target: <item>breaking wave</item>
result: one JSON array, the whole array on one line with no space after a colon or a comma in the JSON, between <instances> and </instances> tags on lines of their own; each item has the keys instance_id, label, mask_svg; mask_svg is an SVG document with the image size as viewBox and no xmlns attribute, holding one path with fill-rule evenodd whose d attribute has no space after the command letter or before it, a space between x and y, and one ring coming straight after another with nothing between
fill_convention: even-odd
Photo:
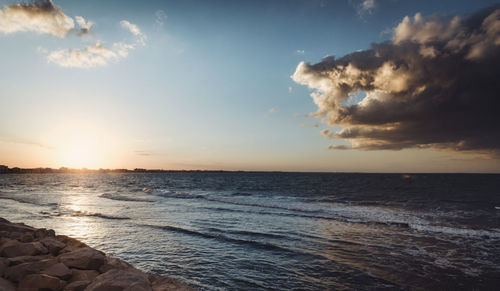
<instances>
[{"instance_id":1,"label":"breaking wave","mask_svg":"<svg viewBox=\"0 0 500 291\"><path fill-rule=\"evenodd\" d=\"M112 200L122 201L141 202L155 202L155 200L144 198L135 197L131 197L123 195L117 194L105 193L100 195L99 196L99 197Z\"/></svg>"}]
</instances>

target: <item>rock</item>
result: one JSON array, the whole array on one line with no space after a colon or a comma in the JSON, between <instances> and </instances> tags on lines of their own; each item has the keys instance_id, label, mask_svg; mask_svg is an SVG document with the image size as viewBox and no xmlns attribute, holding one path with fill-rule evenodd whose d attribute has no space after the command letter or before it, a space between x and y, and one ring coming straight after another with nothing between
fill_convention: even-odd
<instances>
[{"instance_id":1,"label":"rock","mask_svg":"<svg viewBox=\"0 0 500 291\"><path fill-rule=\"evenodd\" d=\"M99 270L100 273L104 273L110 270L115 269L124 270L128 269L133 268L131 265L124 261L118 258L115 258L107 257L106 256L104 265L101 266Z\"/></svg>"},{"instance_id":2,"label":"rock","mask_svg":"<svg viewBox=\"0 0 500 291\"><path fill-rule=\"evenodd\" d=\"M5 271L10 264L9 260L5 258L1 258L0 256L0 277L2 277L3 276Z\"/></svg>"},{"instance_id":3,"label":"rock","mask_svg":"<svg viewBox=\"0 0 500 291\"><path fill-rule=\"evenodd\" d=\"M49 252L55 256L57 256L61 250L65 248L67 246L64 243L54 238L50 238L48 237L43 239L42 238L41 242L49 251Z\"/></svg>"},{"instance_id":4,"label":"rock","mask_svg":"<svg viewBox=\"0 0 500 291\"><path fill-rule=\"evenodd\" d=\"M67 266L79 269L89 269L98 270L104 263L104 259L105 257L103 253L89 247L84 247L79 249L72 252L62 254L57 257L59 261L63 263Z\"/></svg>"},{"instance_id":5,"label":"rock","mask_svg":"<svg viewBox=\"0 0 500 291\"><path fill-rule=\"evenodd\" d=\"M40 229L36 229L34 233L35 238L40 239L42 239L48 237L55 237L55 231L51 229L48 229L42 228Z\"/></svg>"},{"instance_id":6,"label":"rock","mask_svg":"<svg viewBox=\"0 0 500 291\"><path fill-rule=\"evenodd\" d=\"M30 262L34 262L46 259L53 258L55 258L50 255L42 255L38 256L22 256L10 258L8 259L10 267L11 266L18 265L24 263Z\"/></svg>"},{"instance_id":7,"label":"rock","mask_svg":"<svg viewBox=\"0 0 500 291\"><path fill-rule=\"evenodd\" d=\"M13 239L23 242L32 242L34 239L34 237L32 233L11 232L9 236L12 240Z\"/></svg>"},{"instance_id":8,"label":"rock","mask_svg":"<svg viewBox=\"0 0 500 291\"><path fill-rule=\"evenodd\" d=\"M16 290L14 284L2 278L0 278L0 290L3 291L14 291Z\"/></svg>"},{"instance_id":9,"label":"rock","mask_svg":"<svg viewBox=\"0 0 500 291\"><path fill-rule=\"evenodd\" d=\"M184 291L188 291L192 290L190 287L181 283L176 280L166 276L154 275L150 275L149 278L153 291L166 291L175 290Z\"/></svg>"},{"instance_id":10,"label":"rock","mask_svg":"<svg viewBox=\"0 0 500 291\"><path fill-rule=\"evenodd\" d=\"M96 277L100 275L99 272L98 272L94 270L84 270L72 269L72 274L71 278L69 282L84 281L91 281L95 279Z\"/></svg>"},{"instance_id":11,"label":"rock","mask_svg":"<svg viewBox=\"0 0 500 291\"><path fill-rule=\"evenodd\" d=\"M18 291L52 290L61 290L65 287L65 282L55 277L44 274L32 274L26 276L19 284Z\"/></svg>"},{"instance_id":12,"label":"rock","mask_svg":"<svg viewBox=\"0 0 500 291\"><path fill-rule=\"evenodd\" d=\"M67 246L59 252L61 253L59 254L71 252L78 250L79 248L88 247L88 245L73 238L67 236L61 235L56 235L55 239L65 244Z\"/></svg>"},{"instance_id":13,"label":"rock","mask_svg":"<svg viewBox=\"0 0 500 291\"><path fill-rule=\"evenodd\" d=\"M76 282L69 283L64 289L64 291L82 291L92 282L90 281L74 281Z\"/></svg>"},{"instance_id":14,"label":"rock","mask_svg":"<svg viewBox=\"0 0 500 291\"><path fill-rule=\"evenodd\" d=\"M71 270L65 265L62 263L57 263L40 272L41 274L45 274L59 278L66 281L70 279L71 278L73 274Z\"/></svg>"},{"instance_id":15,"label":"rock","mask_svg":"<svg viewBox=\"0 0 500 291\"><path fill-rule=\"evenodd\" d=\"M21 243L17 241L11 241L2 245L0 254L5 257L11 258L21 256L31 256L41 254L47 254L48 250L39 242Z\"/></svg>"},{"instance_id":16,"label":"rock","mask_svg":"<svg viewBox=\"0 0 500 291\"><path fill-rule=\"evenodd\" d=\"M114 269L102 274L95 279L84 291L106 291L110 290L117 291L125 290L144 291L151 291L152 289L149 283L147 276L142 272L136 269L122 270Z\"/></svg>"},{"instance_id":17,"label":"rock","mask_svg":"<svg viewBox=\"0 0 500 291\"><path fill-rule=\"evenodd\" d=\"M42 270L49 268L49 267L58 263L57 259L45 259L47 260L42 260L35 262L30 262L8 267L5 271L4 277L10 281L17 282L21 281L26 275L38 273Z\"/></svg>"},{"instance_id":18,"label":"rock","mask_svg":"<svg viewBox=\"0 0 500 291\"><path fill-rule=\"evenodd\" d=\"M27 226L21 223L19 224L7 222L0 222L0 231L5 231L9 233L15 232L28 233L33 233L37 230L35 228Z\"/></svg>"}]
</instances>

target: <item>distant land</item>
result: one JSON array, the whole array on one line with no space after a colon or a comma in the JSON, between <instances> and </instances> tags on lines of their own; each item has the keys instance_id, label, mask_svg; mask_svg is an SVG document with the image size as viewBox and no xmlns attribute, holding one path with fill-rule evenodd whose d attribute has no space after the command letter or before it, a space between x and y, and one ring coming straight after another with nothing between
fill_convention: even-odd
<instances>
[{"instance_id":1,"label":"distant land","mask_svg":"<svg viewBox=\"0 0 500 291\"><path fill-rule=\"evenodd\" d=\"M136 168L132 170L128 169L90 169L84 168L78 169L63 167L57 169L40 167L36 168L22 168L16 167L10 168L5 165L0 165L0 174L13 174L48 173L151 173L174 172L229 172L222 170L175 170L153 169ZM245 172L243 171L230 171L233 172Z\"/></svg>"}]
</instances>

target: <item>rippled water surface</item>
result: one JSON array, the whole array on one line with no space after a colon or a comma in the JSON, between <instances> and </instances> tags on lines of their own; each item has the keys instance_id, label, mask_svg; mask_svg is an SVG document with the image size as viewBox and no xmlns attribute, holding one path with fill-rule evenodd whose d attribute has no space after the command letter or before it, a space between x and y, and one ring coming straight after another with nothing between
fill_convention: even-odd
<instances>
[{"instance_id":1,"label":"rippled water surface","mask_svg":"<svg viewBox=\"0 0 500 291\"><path fill-rule=\"evenodd\" d=\"M73 236L111 255L125 259L145 271L170 275L200 290L234 289L331 290L402 289L494 290L500 286L500 175L461 175L423 174L407 176L392 174L253 173L173 172L153 174L0 174L0 216L15 222L22 222L37 227L54 228L57 233Z\"/></svg>"}]
</instances>

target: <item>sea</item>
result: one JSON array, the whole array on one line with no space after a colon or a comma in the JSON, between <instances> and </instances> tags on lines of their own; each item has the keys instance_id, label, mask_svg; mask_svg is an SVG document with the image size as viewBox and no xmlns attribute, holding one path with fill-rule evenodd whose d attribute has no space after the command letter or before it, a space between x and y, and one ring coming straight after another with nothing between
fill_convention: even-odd
<instances>
[{"instance_id":1,"label":"sea","mask_svg":"<svg viewBox=\"0 0 500 291\"><path fill-rule=\"evenodd\" d=\"M181 172L130 173L0 174L0 217L40 228L50 228L61 234L72 236L110 255L128 261L143 271L171 276L198 290L500 290L500 174L403 174L320 173L248 172Z\"/></svg>"}]
</instances>

